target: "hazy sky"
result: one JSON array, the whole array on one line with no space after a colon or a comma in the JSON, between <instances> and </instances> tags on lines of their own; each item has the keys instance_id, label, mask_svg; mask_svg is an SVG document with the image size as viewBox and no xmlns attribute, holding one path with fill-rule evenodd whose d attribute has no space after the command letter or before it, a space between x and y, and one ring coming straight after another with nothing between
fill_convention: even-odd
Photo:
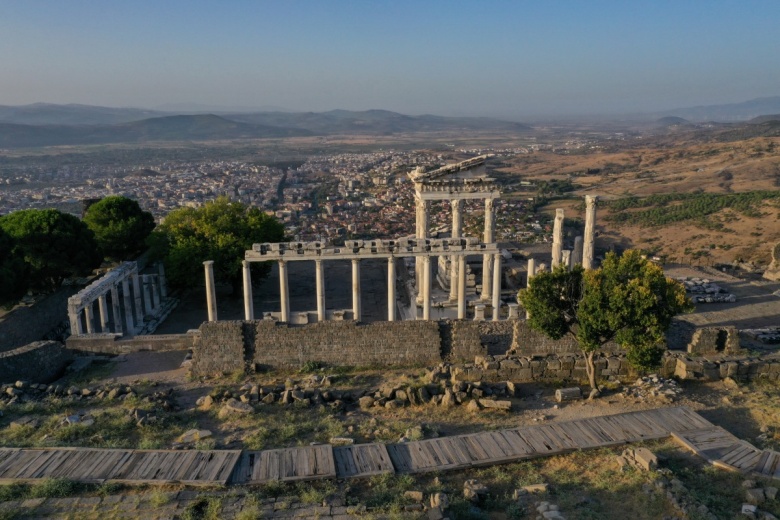
<instances>
[{"instance_id":1,"label":"hazy sky","mask_svg":"<svg viewBox=\"0 0 780 520\"><path fill-rule=\"evenodd\" d=\"M757 97L780 95L780 1L685 1L565 0L507 1L320 1L199 1L193 0L69 1L0 0L0 105L39 102L151 107L172 103L259 107L276 106L294 110L364 109L381 108L412 114L519 116L537 114L643 111L741 101Z\"/></svg>"}]
</instances>

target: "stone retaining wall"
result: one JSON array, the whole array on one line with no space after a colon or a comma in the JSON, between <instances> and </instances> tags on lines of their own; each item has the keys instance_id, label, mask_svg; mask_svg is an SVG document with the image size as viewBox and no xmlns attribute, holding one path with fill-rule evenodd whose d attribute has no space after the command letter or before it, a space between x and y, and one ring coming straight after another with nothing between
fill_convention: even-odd
<instances>
[{"instance_id":1,"label":"stone retaining wall","mask_svg":"<svg viewBox=\"0 0 780 520\"><path fill-rule=\"evenodd\" d=\"M20 306L0 318L0 351L11 350L42 339L50 331L59 325L62 321L67 319L67 299L78 291L76 287L67 286L28 307Z\"/></svg>"},{"instance_id":2,"label":"stone retaining wall","mask_svg":"<svg viewBox=\"0 0 780 520\"><path fill-rule=\"evenodd\" d=\"M0 383L13 383L19 380L35 383L47 383L57 378L63 371L71 359L71 354L61 343L54 341L41 341L31 343L16 349L0 353Z\"/></svg>"},{"instance_id":3,"label":"stone retaining wall","mask_svg":"<svg viewBox=\"0 0 780 520\"><path fill-rule=\"evenodd\" d=\"M439 363L441 343L438 321L405 321L358 324L352 321L329 321L297 327L268 320L255 322L255 335L251 360L255 365L263 367L299 367L308 362L317 362L332 365L364 366L369 365L402 365Z\"/></svg>"},{"instance_id":4,"label":"stone retaining wall","mask_svg":"<svg viewBox=\"0 0 780 520\"><path fill-rule=\"evenodd\" d=\"M453 381L514 382L530 382L587 381L585 357L580 354L570 354L566 353L543 356L500 355L494 356L477 356L474 363L452 367L451 372ZM594 363L598 379L611 377L623 381L635 380L638 375L629 365L623 353L615 353L594 359Z\"/></svg>"},{"instance_id":5,"label":"stone retaining wall","mask_svg":"<svg viewBox=\"0 0 780 520\"><path fill-rule=\"evenodd\" d=\"M449 329L451 333L451 337L449 338L451 349L448 361L468 361L479 355L486 355L489 351L482 345L480 330L480 322L455 320L451 322L451 326Z\"/></svg>"},{"instance_id":6,"label":"stone retaining wall","mask_svg":"<svg viewBox=\"0 0 780 520\"><path fill-rule=\"evenodd\" d=\"M83 353L117 355L131 352L185 350L191 349L193 345L193 334L145 335L140 335L132 337L123 337L119 334L107 333L76 336L71 336L66 340L66 345L69 350Z\"/></svg>"},{"instance_id":7,"label":"stone retaining wall","mask_svg":"<svg viewBox=\"0 0 780 520\"><path fill-rule=\"evenodd\" d=\"M454 381L480 381L492 383L503 382L586 382L585 357L581 354L550 354L545 356L521 356L513 355L477 356L474 362L451 367L450 372ZM657 373L664 378L676 377L683 380L716 381L729 377L742 382L757 380L780 381L780 354L760 357L745 357L727 356L704 358L691 357L680 352L666 352ZM634 380L640 375L630 366L623 352L602 354L594 360L597 375L600 380L611 378L625 383Z\"/></svg>"},{"instance_id":8,"label":"stone retaining wall","mask_svg":"<svg viewBox=\"0 0 780 520\"><path fill-rule=\"evenodd\" d=\"M580 349L578 343L570 336L566 336L558 340L553 340L548 338L542 334L531 329L526 320L515 320L514 325L513 338L511 346L512 351L519 355L534 355L563 354L567 353L572 354L579 353ZM612 352L619 350L616 344L610 342L604 346L603 350Z\"/></svg>"},{"instance_id":9,"label":"stone retaining wall","mask_svg":"<svg viewBox=\"0 0 780 520\"><path fill-rule=\"evenodd\" d=\"M246 370L246 352L244 332L247 328L251 328L251 322L233 321L202 322L193 344L193 353L191 371L193 375L214 375Z\"/></svg>"}]
</instances>

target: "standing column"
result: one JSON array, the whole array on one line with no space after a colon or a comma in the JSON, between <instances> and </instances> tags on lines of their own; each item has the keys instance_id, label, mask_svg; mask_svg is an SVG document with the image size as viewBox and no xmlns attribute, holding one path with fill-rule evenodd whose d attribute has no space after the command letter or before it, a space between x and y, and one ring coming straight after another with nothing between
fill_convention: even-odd
<instances>
[{"instance_id":1,"label":"standing column","mask_svg":"<svg viewBox=\"0 0 780 520\"><path fill-rule=\"evenodd\" d=\"M585 199L586 205L586 214L583 247L583 255L582 264L585 269L592 269L593 267L595 244L594 245L595 237L595 227L596 209L598 198L597 196L586 195Z\"/></svg>"},{"instance_id":2,"label":"standing column","mask_svg":"<svg viewBox=\"0 0 780 520\"><path fill-rule=\"evenodd\" d=\"M484 254L483 259L482 292L481 299L488 302L491 298L491 279L492 261L491 254ZM485 200L485 218L484 243L489 244L493 243L494 239L494 206L493 199L489 198Z\"/></svg>"},{"instance_id":3,"label":"standing column","mask_svg":"<svg viewBox=\"0 0 780 520\"><path fill-rule=\"evenodd\" d=\"M132 280L134 300L136 315L140 327L143 322L144 316L145 316L142 301L143 295L142 297L141 285L137 271L132 273Z\"/></svg>"},{"instance_id":4,"label":"standing column","mask_svg":"<svg viewBox=\"0 0 780 520\"><path fill-rule=\"evenodd\" d=\"M458 278L457 282L458 290L458 319L466 319L466 255L458 255Z\"/></svg>"},{"instance_id":5,"label":"standing column","mask_svg":"<svg viewBox=\"0 0 780 520\"><path fill-rule=\"evenodd\" d=\"M396 280L395 265L396 260L393 256L388 259L388 271L387 275L388 279L388 321L395 321L396 313L396 308L395 285Z\"/></svg>"},{"instance_id":6,"label":"standing column","mask_svg":"<svg viewBox=\"0 0 780 520\"><path fill-rule=\"evenodd\" d=\"M158 264L158 274L160 289L160 295L163 300L167 297L167 290L165 272L164 265L161 261Z\"/></svg>"},{"instance_id":7,"label":"standing column","mask_svg":"<svg viewBox=\"0 0 780 520\"><path fill-rule=\"evenodd\" d=\"M428 201L418 198L418 219L417 240L423 240L429 237L428 220ZM423 282L422 276L423 262L422 257L416 257L416 269L417 275L416 279L417 287L417 304L422 304L422 292L420 288Z\"/></svg>"},{"instance_id":8,"label":"standing column","mask_svg":"<svg viewBox=\"0 0 780 520\"><path fill-rule=\"evenodd\" d=\"M114 330L113 332L121 334L123 333L123 328L120 304L117 287L113 286L111 289L112 307L112 313L114 321Z\"/></svg>"},{"instance_id":9,"label":"standing column","mask_svg":"<svg viewBox=\"0 0 780 520\"><path fill-rule=\"evenodd\" d=\"M431 262L429 256L423 256L423 271L422 275L423 279L422 295L423 315L423 320L430 320L431 300L430 294L431 292Z\"/></svg>"},{"instance_id":10,"label":"standing column","mask_svg":"<svg viewBox=\"0 0 780 520\"><path fill-rule=\"evenodd\" d=\"M108 332L109 324L106 297L105 293L98 296L99 309L101 332Z\"/></svg>"},{"instance_id":11,"label":"standing column","mask_svg":"<svg viewBox=\"0 0 780 520\"><path fill-rule=\"evenodd\" d=\"M153 302L155 310L159 309L161 302L159 289L159 281L156 275L149 275L151 285L152 289L152 294Z\"/></svg>"},{"instance_id":12,"label":"standing column","mask_svg":"<svg viewBox=\"0 0 780 520\"><path fill-rule=\"evenodd\" d=\"M203 261L205 273L205 279L208 315L208 321L212 322L217 320L217 310L213 267L214 261Z\"/></svg>"},{"instance_id":13,"label":"standing column","mask_svg":"<svg viewBox=\"0 0 780 520\"><path fill-rule=\"evenodd\" d=\"M357 322L361 321L361 298L360 275L360 259L354 258L352 261L352 282L353 304L353 308L354 320Z\"/></svg>"},{"instance_id":14,"label":"standing column","mask_svg":"<svg viewBox=\"0 0 780 520\"><path fill-rule=\"evenodd\" d=\"M572 267L582 263L583 257L583 236L576 236L574 240L574 247L571 254L571 263Z\"/></svg>"},{"instance_id":15,"label":"standing column","mask_svg":"<svg viewBox=\"0 0 780 520\"><path fill-rule=\"evenodd\" d=\"M244 302L245 320L250 321L254 320L253 297L252 290L251 271L251 267L249 262L243 259L242 264Z\"/></svg>"},{"instance_id":16,"label":"standing column","mask_svg":"<svg viewBox=\"0 0 780 520\"><path fill-rule=\"evenodd\" d=\"M318 321L322 322L326 320L325 296L324 277L322 260L318 259L315 260L316 280L316 289L317 309Z\"/></svg>"},{"instance_id":17,"label":"standing column","mask_svg":"<svg viewBox=\"0 0 780 520\"><path fill-rule=\"evenodd\" d=\"M528 259L527 268L527 288L529 285L531 280L535 274L535 270L536 268L535 263L535 259L534 258L530 258Z\"/></svg>"},{"instance_id":18,"label":"standing column","mask_svg":"<svg viewBox=\"0 0 780 520\"><path fill-rule=\"evenodd\" d=\"M132 333L135 329L134 321L133 316L132 301L132 297L130 293L130 284L128 279L124 278L122 281L123 301L124 305L124 311L127 328L128 333Z\"/></svg>"},{"instance_id":19,"label":"standing column","mask_svg":"<svg viewBox=\"0 0 780 520\"><path fill-rule=\"evenodd\" d=\"M561 263L562 257L563 228L564 218L564 209L558 208L555 216L553 230L553 237L552 252L551 269L553 269Z\"/></svg>"},{"instance_id":20,"label":"standing column","mask_svg":"<svg viewBox=\"0 0 780 520\"><path fill-rule=\"evenodd\" d=\"M462 218L462 207L463 203L462 199L451 200L452 214L453 219L452 226L452 239L461 238ZM454 301L458 296L457 282L458 278L459 257L454 255L450 259L451 264L450 279L450 293L449 297L450 301Z\"/></svg>"},{"instance_id":21,"label":"standing column","mask_svg":"<svg viewBox=\"0 0 780 520\"><path fill-rule=\"evenodd\" d=\"M493 284L492 304L493 310L492 321L498 321L500 313L500 299L502 275L502 256L500 252L494 255Z\"/></svg>"},{"instance_id":22,"label":"standing column","mask_svg":"<svg viewBox=\"0 0 780 520\"><path fill-rule=\"evenodd\" d=\"M83 325L81 319L81 311L77 310L70 306L68 312L71 330L71 335L80 335L84 333L83 329Z\"/></svg>"},{"instance_id":23,"label":"standing column","mask_svg":"<svg viewBox=\"0 0 780 520\"><path fill-rule=\"evenodd\" d=\"M94 302L91 302L85 307L86 327L87 334L94 334L94 313L93 306Z\"/></svg>"},{"instance_id":24,"label":"standing column","mask_svg":"<svg viewBox=\"0 0 780 520\"><path fill-rule=\"evenodd\" d=\"M143 289L144 304L146 312L146 315L152 315L154 311L152 304L151 290L151 286L148 275L141 275L141 281Z\"/></svg>"},{"instance_id":25,"label":"standing column","mask_svg":"<svg viewBox=\"0 0 780 520\"><path fill-rule=\"evenodd\" d=\"M286 264L285 260L279 260L278 263L279 268L280 290L281 322L289 322L290 307L289 302L289 291Z\"/></svg>"},{"instance_id":26,"label":"standing column","mask_svg":"<svg viewBox=\"0 0 780 520\"><path fill-rule=\"evenodd\" d=\"M571 260L571 250L563 250L561 256L561 264L565 266L567 270L571 270L572 265Z\"/></svg>"}]
</instances>

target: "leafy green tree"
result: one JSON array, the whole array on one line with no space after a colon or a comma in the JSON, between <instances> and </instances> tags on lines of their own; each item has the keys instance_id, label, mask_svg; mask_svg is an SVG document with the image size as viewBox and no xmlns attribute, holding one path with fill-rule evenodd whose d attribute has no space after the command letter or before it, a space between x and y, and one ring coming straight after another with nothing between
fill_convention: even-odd
<instances>
[{"instance_id":1,"label":"leafy green tree","mask_svg":"<svg viewBox=\"0 0 780 520\"><path fill-rule=\"evenodd\" d=\"M235 294L240 287L242 276L242 262L245 253L254 243L279 242L284 239L284 227L278 220L253 207L221 197L198 208L183 208L172 211L150 236L149 242L155 255L165 259L167 277L170 284L176 287L192 286L194 280L203 281L203 261L214 260L215 280L232 285Z\"/></svg>"},{"instance_id":2,"label":"leafy green tree","mask_svg":"<svg viewBox=\"0 0 780 520\"><path fill-rule=\"evenodd\" d=\"M155 226L154 218L151 213L142 210L137 201L123 196L109 196L90 206L84 217L84 221L94 233L99 246L105 256L113 260L125 260L146 249L145 241Z\"/></svg>"},{"instance_id":3,"label":"leafy green tree","mask_svg":"<svg viewBox=\"0 0 780 520\"><path fill-rule=\"evenodd\" d=\"M14 212L0 218L0 226L14 241L13 251L22 256L29 269L29 285L31 289L49 291L58 288L66 277L88 274L91 269L99 266L102 260L97 243L91 230L78 218L54 209L37 210L29 209Z\"/></svg>"},{"instance_id":4,"label":"leafy green tree","mask_svg":"<svg viewBox=\"0 0 780 520\"><path fill-rule=\"evenodd\" d=\"M7 306L14 304L21 298L27 290L28 286L28 267L20 251L15 246L15 240L0 228L0 305Z\"/></svg>"},{"instance_id":5,"label":"leafy green tree","mask_svg":"<svg viewBox=\"0 0 780 520\"><path fill-rule=\"evenodd\" d=\"M661 267L643 258L638 251L627 251L621 256L609 253L599 269L586 271L578 266L569 272L563 265L550 272L542 272L532 278L528 288L519 292L518 299L529 313L529 326L554 340L569 335L576 339L586 358L586 369L590 386L597 391L594 356L606 343L613 341L626 351L629 362L637 369L648 369L657 365L663 354L664 335L675 315L693 310L693 306L682 285L665 276Z\"/></svg>"}]
</instances>

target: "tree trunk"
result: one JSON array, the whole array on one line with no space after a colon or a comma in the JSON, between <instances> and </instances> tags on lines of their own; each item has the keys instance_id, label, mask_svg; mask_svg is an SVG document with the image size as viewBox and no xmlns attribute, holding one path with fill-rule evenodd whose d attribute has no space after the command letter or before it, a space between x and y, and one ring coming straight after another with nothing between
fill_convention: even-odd
<instances>
[{"instance_id":1,"label":"tree trunk","mask_svg":"<svg viewBox=\"0 0 780 520\"><path fill-rule=\"evenodd\" d=\"M596 382L595 368L594 364L593 359L595 353L594 351L590 351L586 353L586 371L588 376L589 384L592 390L591 393L591 398L599 395L598 388ZM595 393L593 392L595 389Z\"/></svg>"}]
</instances>

